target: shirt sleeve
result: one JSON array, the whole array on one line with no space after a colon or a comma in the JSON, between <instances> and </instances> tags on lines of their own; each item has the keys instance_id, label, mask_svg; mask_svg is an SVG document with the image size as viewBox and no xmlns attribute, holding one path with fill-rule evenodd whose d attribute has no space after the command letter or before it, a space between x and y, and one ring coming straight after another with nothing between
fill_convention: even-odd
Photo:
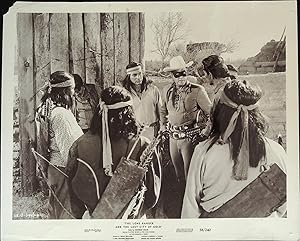
<instances>
[{"instance_id":1,"label":"shirt sleeve","mask_svg":"<svg viewBox=\"0 0 300 241\"><path fill-rule=\"evenodd\" d=\"M197 102L200 107L206 114L210 114L211 108L212 108L212 104L204 87L201 86L201 89L200 87L197 95Z\"/></svg>"},{"instance_id":2,"label":"shirt sleeve","mask_svg":"<svg viewBox=\"0 0 300 241\"><path fill-rule=\"evenodd\" d=\"M162 90L161 101L160 112L160 116L161 126L166 126L167 122L167 114L168 116L167 103L166 96L167 88L165 88Z\"/></svg>"},{"instance_id":3,"label":"shirt sleeve","mask_svg":"<svg viewBox=\"0 0 300 241\"><path fill-rule=\"evenodd\" d=\"M58 111L52 115L52 129L54 133L56 143L60 151L63 162L66 165L68 157L69 150L75 140L77 140L83 133L81 129L77 123L75 118L71 111L65 110L61 111Z\"/></svg>"}]
</instances>

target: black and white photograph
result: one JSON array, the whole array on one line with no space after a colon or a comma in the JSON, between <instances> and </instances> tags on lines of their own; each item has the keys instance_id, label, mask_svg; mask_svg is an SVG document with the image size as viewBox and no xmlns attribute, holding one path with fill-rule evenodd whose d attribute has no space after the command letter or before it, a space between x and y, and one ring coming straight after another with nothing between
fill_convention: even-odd
<instances>
[{"instance_id":1,"label":"black and white photograph","mask_svg":"<svg viewBox=\"0 0 300 241\"><path fill-rule=\"evenodd\" d=\"M34 3L17 2L4 17L3 59L9 59L2 66L2 110L1 133L1 177L3 185L1 199L2 206L3 240L42 240L46 239L93 240L159 240L268 239L299 240L299 170L297 38L296 1L264 1L204 2L193 2L47 3Z\"/></svg>"}]
</instances>

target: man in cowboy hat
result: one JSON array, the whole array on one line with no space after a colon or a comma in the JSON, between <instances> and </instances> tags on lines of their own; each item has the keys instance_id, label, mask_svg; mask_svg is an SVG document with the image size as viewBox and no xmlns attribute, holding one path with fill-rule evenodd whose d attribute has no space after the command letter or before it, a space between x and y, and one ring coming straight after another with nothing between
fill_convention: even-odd
<instances>
[{"instance_id":1,"label":"man in cowboy hat","mask_svg":"<svg viewBox=\"0 0 300 241\"><path fill-rule=\"evenodd\" d=\"M162 125L170 131L170 153L173 165L174 165L178 183L177 184L180 190L184 192L185 182L194 148L192 140L194 136L199 135L201 131L206 125L207 118L210 112L211 106L211 102L203 86L196 84L193 76L187 76L187 68L193 64L192 61L186 64L184 60L181 56L171 58L169 67L164 68L164 72L171 72L172 74L173 83L166 86L162 91L162 104L161 113Z\"/></svg>"}]
</instances>

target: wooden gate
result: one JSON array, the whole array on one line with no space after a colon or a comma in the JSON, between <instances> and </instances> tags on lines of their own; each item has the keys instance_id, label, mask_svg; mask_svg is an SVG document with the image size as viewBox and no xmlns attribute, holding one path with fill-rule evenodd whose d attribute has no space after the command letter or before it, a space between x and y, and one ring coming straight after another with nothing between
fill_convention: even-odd
<instances>
[{"instance_id":1,"label":"wooden gate","mask_svg":"<svg viewBox=\"0 0 300 241\"><path fill-rule=\"evenodd\" d=\"M144 18L144 13L19 13L17 25L18 41L18 77L20 93L20 104L19 108L20 122L20 165L23 195L30 195L36 188L36 163L30 150L29 139L34 143L36 139L34 123L34 112L39 103L41 97L40 93L36 94L38 90L49 78L51 73L58 70L64 70L81 76L86 83L94 83L98 92L104 88L115 84L119 84L126 75L125 67L131 61L138 61L144 64L145 23Z\"/></svg>"}]
</instances>

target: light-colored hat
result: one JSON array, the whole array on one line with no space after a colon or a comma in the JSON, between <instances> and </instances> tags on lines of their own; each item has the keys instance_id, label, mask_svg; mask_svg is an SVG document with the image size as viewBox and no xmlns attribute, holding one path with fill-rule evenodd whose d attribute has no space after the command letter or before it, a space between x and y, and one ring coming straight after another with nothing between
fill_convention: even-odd
<instances>
[{"instance_id":1,"label":"light-colored hat","mask_svg":"<svg viewBox=\"0 0 300 241\"><path fill-rule=\"evenodd\" d=\"M191 61L186 64L183 58L181 57L183 56L175 56L177 57L173 57L170 61L170 66L163 69L163 71L167 72L183 69L189 67L193 64L193 61Z\"/></svg>"}]
</instances>

